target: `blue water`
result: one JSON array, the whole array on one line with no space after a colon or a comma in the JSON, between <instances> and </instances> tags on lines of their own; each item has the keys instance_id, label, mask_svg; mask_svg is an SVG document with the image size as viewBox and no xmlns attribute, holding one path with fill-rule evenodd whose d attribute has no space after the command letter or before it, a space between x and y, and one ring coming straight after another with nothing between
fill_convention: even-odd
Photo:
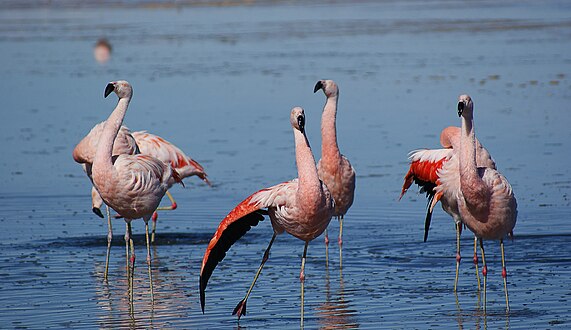
<instances>
[{"instance_id":1,"label":"blue water","mask_svg":"<svg viewBox=\"0 0 571 330\"><path fill-rule=\"evenodd\" d=\"M358 171L356 199L345 220L342 256L334 240L339 224L332 220L328 265L322 236L310 244L306 269L306 328L569 328L571 321L571 178L568 171L571 147L570 78L571 7L566 1L528 2L463 1L303 2L186 2L108 1L103 5L56 1L26 1L0 3L0 88L1 92L0 225L0 328L222 328L239 327L231 312L247 290L273 231L265 220L240 240L216 269L207 288L205 315L199 310L198 277L202 255L220 220L239 202L256 190L296 177L292 134L288 116L293 105L306 108L307 134L317 159L320 154L320 116L325 97L312 91L316 80L333 78L341 88L337 126L340 148ZM159 216L157 243L152 250L156 303L150 302L146 272L143 221L134 222L136 254L134 314L129 313L125 275L124 222L115 220L109 283L103 281L107 224L91 212L89 181L70 155L74 145L96 124L108 116L116 102L102 97L108 80L129 79L135 93L124 124L134 130L145 129L176 144L203 165L214 185L211 189L194 177L172 190L180 208ZM515 190L519 213L514 240L505 241L511 310L506 316L498 242L485 243L489 272L486 314L477 293L470 232L464 232L458 295L453 294L455 247L453 222L439 208L435 213L428 243L422 243L425 199L413 189L397 203L410 149L437 147L440 129L460 122L454 110L458 94L469 93L475 101L475 131ZM247 328L294 328L299 326L299 270L304 243L288 235L280 235L249 301L247 314L238 325ZM107 37L113 47L111 60L102 66L93 60L93 46L99 37Z\"/></svg>"}]
</instances>

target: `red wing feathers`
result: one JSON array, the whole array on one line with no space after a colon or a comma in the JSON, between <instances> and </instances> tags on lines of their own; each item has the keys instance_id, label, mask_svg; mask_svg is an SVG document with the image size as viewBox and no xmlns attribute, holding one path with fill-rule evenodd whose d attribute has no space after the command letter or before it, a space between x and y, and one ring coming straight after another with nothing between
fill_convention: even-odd
<instances>
[{"instance_id":1,"label":"red wing feathers","mask_svg":"<svg viewBox=\"0 0 571 330\"><path fill-rule=\"evenodd\" d=\"M202 311L204 312L205 298L205 290L209 279L213 271L219 262L222 261L230 247L248 231L254 226L264 219L265 210L260 209L264 206L258 202L251 202L253 196L258 193L254 193L238 205L222 220L217 229L206 250L203 258L199 281L200 285L200 298Z\"/></svg>"}]
</instances>

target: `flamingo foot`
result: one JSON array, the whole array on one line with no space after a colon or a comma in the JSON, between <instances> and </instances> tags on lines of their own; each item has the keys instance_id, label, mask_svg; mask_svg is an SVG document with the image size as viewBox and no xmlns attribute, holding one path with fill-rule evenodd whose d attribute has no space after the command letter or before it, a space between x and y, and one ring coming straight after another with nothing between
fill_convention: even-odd
<instances>
[{"instance_id":1,"label":"flamingo foot","mask_svg":"<svg viewBox=\"0 0 571 330\"><path fill-rule=\"evenodd\" d=\"M246 316L246 304L247 300L245 298L241 300L234 309L232 315L237 315L238 319L239 320L242 315Z\"/></svg>"},{"instance_id":2,"label":"flamingo foot","mask_svg":"<svg viewBox=\"0 0 571 330\"><path fill-rule=\"evenodd\" d=\"M103 213L102 213L100 208L96 207L93 207L92 209L93 213L94 213L101 218L105 218L104 217Z\"/></svg>"}]
</instances>

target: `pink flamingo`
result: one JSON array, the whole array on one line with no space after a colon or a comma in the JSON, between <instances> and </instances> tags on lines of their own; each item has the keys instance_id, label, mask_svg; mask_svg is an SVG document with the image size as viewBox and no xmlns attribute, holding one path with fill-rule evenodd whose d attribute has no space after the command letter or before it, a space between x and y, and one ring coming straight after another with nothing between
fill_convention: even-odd
<instances>
[{"instance_id":1,"label":"pink flamingo","mask_svg":"<svg viewBox=\"0 0 571 330\"><path fill-rule=\"evenodd\" d=\"M451 126L446 128L441 132L440 141L444 149L432 149L418 150L411 152L410 156L411 164L408 172L407 172L399 199L401 199L413 182L417 183L421 188L421 192L426 192L428 198L427 213L425 220L425 226L424 241L426 243L431 221L433 209L439 200L442 202L442 207L453 219L455 224L457 249L456 260L456 272L454 286L454 293L457 289L459 269L459 264L461 260L460 247L460 235L462 231L461 219L459 213L455 196L450 193L455 190L452 186L443 193L436 196L435 187L440 184L440 177L456 178L459 177L459 166L457 154L459 150L453 149L453 145L459 146L461 131L460 127L453 127ZM496 165L488 152L476 138L476 149L478 167L488 167L496 170ZM474 246L474 255L473 259L476 269L476 273L479 291L480 287L480 281L478 273L477 238L475 235ZM457 183L457 181L450 179L447 184Z\"/></svg>"},{"instance_id":2,"label":"pink flamingo","mask_svg":"<svg viewBox=\"0 0 571 330\"><path fill-rule=\"evenodd\" d=\"M108 83L103 96L107 97L111 92L115 92L119 99L116 107L107 120L97 146L92 168L93 183L104 202L124 217L126 224L126 231L125 240L129 243L131 251L129 273L129 285L130 301L133 302L133 280L135 256L131 230L131 223L133 219L143 218L145 225L147 252L147 262L150 285L151 300L154 301L151 264L148 222L168 189L168 182L173 179L177 182L181 181L178 173L165 163L153 157L141 154L133 155L122 154L114 158L112 152L115 139L119 131L132 96L132 86L126 81L117 81Z\"/></svg>"},{"instance_id":3,"label":"pink flamingo","mask_svg":"<svg viewBox=\"0 0 571 330\"><path fill-rule=\"evenodd\" d=\"M512 235L516 223L517 213L517 203L510 184L505 177L496 170L494 166L478 166L478 159L482 156L478 156L479 144L475 137L473 121L473 103L469 95L460 95L458 105L458 115L463 118L460 138L449 138L446 144L450 144L453 150L457 150L452 157L457 157L457 171L446 171L445 166L455 166L454 162L444 162L441 170L437 172L439 176L434 191L434 198L430 204L430 209L441 199L444 209L453 213L453 218L457 218L473 232L480 244L483 266L482 273L484 277L484 311L486 307L486 292L487 268L483 244L483 239L499 240L500 244L502 264L502 273L507 311L509 311L509 302L507 286L507 275L503 239L507 234ZM445 208L445 202L450 209Z\"/></svg>"},{"instance_id":4,"label":"pink flamingo","mask_svg":"<svg viewBox=\"0 0 571 330\"><path fill-rule=\"evenodd\" d=\"M211 185L203 168L200 164L188 156L176 146L162 138L153 134L144 131L132 132L125 126L121 126L117 137L114 144L113 155L117 156L121 154L136 154L140 153L152 156L168 164L179 173L179 176L183 179L190 176L196 175L209 185ZM104 127L105 121L96 125L78 144L74 149L73 156L77 163L81 163L86 173L91 179L91 168L97 145ZM101 218L105 218L100 208L104 202L95 188L92 188L92 211ZM104 278L106 281L108 274L108 269L112 236L112 226L109 211L107 209L108 227L108 241ZM173 210L177 208L177 204L168 190L166 194L171 202L171 206L160 207L156 210ZM154 242L158 215L156 211L152 215L153 224L151 234L151 243ZM169 190L172 186L175 180L169 181Z\"/></svg>"},{"instance_id":5,"label":"pink flamingo","mask_svg":"<svg viewBox=\"0 0 571 330\"><path fill-rule=\"evenodd\" d=\"M245 296L238 304L232 313L240 319L241 315L246 315L246 302L263 267L269 256L270 249L277 235L286 232L305 242L301 265L300 277L301 287L301 324L303 328L304 312L304 284L305 276L304 272L308 243L320 235L327 227L331 219L334 209L334 200L325 184L319 180L313 155L305 133L305 119L304 110L299 107L294 107L291 112L290 121L294 132L297 168L299 178L261 190L251 195L239 204L222 220L208 246L204 255L199 279L201 308L204 314L205 296L205 290L209 279L216 266L225 256L228 249L253 226L263 219L265 214L269 215L274 232L254 279Z\"/></svg>"},{"instance_id":6,"label":"pink flamingo","mask_svg":"<svg viewBox=\"0 0 571 330\"><path fill-rule=\"evenodd\" d=\"M322 157L317 166L319 177L327 186L334 198L335 202L335 209L334 214L339 220L340 226L338 240L338 244L342 246L342 240L343 220L344 216L353 203L355 186L355 171L348 159L341 154L337 143L336 124L336 117L339 92L337 84L332 80L319 80L314 87L314 93L321 89L324 93L326 97L326 102L323 109L321 125L322 143ZM325 234L325 244L329 242L326 229Z\"/></svg>"},{"instance_id":7,"label":"pink flamingo","mask_svg":"<svg viewBox=\"0 0 571 330\"><path fill-rule=\"evenodd\" d=\"M132 132L132 134L142 154L149 155L162 161L170 166L177 171L181 179L196 175L207 184L211 187L211 183L208 179L203 167L196 161L187 155L178 147L161 137L144 131ZM173 210L177 208L177 204L169 191L165 192L171 202L170 206L156 208L158 210ZM153 224L151 234L151 242L154 242L155 237L156 225L158 215L156 211L152 216ZM175 182L172 179L169 183L169 190Z\"/></svg>"},{"instance_id":8,"label":"pink flamingo","mask_svg":"<svg viewBox=\"0 0 571 330\"><path fill-rule=\"evenodd\" d=\"M104 128L105 120L93 127L89 133L77 144L73 151L73 157L75 161L81 164L88 177L92 181L92 166L99 140ZM116 157L122 154L132 155L140 153L139 149L136 142L129 129L122 125L113 144L112 156ZM107 244L106 259L104 275L104 280L108 279L108 273L110 254L110 249L113 235L112 224L109 210L107 207L108 234L107 237ZM103 202L96 189L92 186L92 211L103 219L104 217L100 209ZM128 253L128 246L127 249L127 269L129 268Z\"/></svg>"}]
</instances>

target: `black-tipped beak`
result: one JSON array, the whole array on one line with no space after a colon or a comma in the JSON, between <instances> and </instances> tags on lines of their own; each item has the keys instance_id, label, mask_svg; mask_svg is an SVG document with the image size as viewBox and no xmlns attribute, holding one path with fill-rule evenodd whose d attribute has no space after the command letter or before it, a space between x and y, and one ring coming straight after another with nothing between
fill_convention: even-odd
<instances>
[{"instance_id":1,"label":"black-tipped beak","mask_svg":"<svg viewBox=\"0 0 571 330\"><path fill-rule=\"evenodd\" d=\"M101 218L104 218L104 215L102 213L100 208L94 207L92 209L93 213L94 213Z\"/></svg>"},{"instance_id":2,"label":"black-tipped beak","mask_svg":"<svg viewBox=\"0 0 571 330\"><path fill-rule=\"evenodd\" d=\"M314 89L314 93L315 93L319 90L323 88L323 86L322 81L318 81L315 86Z\"/></svg>"},{"instance_id":3,"label":"black-tipped beak","mask_svg":"<svg viewBox=\"0 0 571 330\"><path fill-rule=\"evenodd\" d=\"M112 83L110 83L106 86L104 94L105 99L109 94L113 92L115 87L114 86Z\"/></svg>"},{"instance_id":4,"label":"black-tipped beak","mask_svg":"<svg viewBox=\"0 0 571 330\"><path fill-rule=\"evenodd\" d=\"M464 108L464 104L463 102L459 102L458 105L458 116L460 117L462 115Z\"/></svg>"},{"instance_id":5,"label":"black-tipped beak","mask_svg":"<svg viewBox=\"0 0 571 330\"><path fill-rule=\"evenodd\" d=\"M304 134L305 122L305 117L300 115L297 119L299 128L302 134L303 132Z\"/></svg>"}]
</instances>

